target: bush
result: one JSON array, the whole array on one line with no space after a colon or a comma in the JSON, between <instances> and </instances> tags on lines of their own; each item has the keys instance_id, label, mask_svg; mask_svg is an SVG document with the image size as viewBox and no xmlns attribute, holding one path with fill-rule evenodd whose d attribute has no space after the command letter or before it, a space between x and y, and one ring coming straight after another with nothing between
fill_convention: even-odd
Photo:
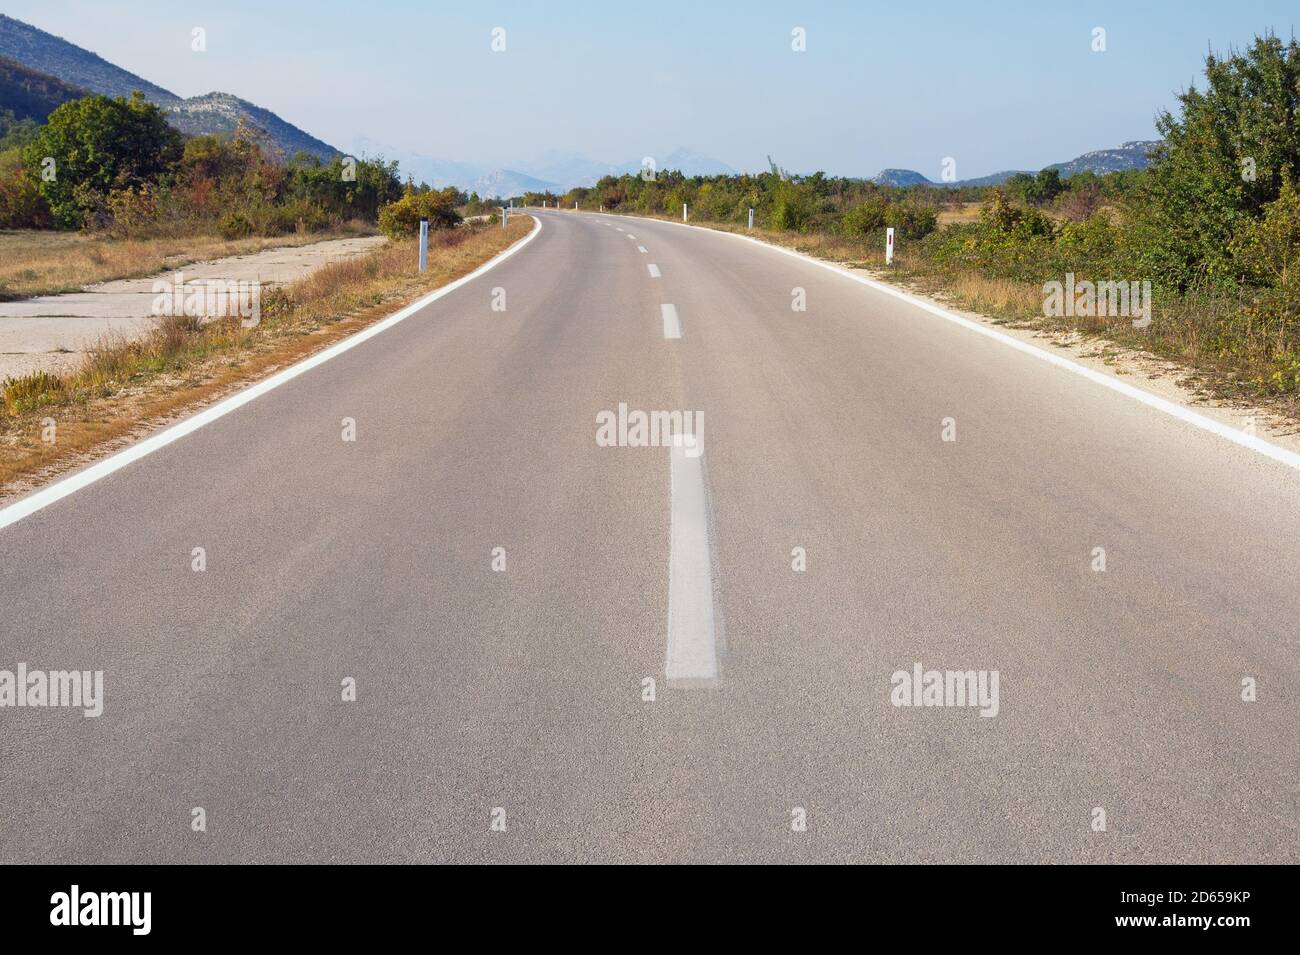
<instances>
[{"instance_id":1,"label":"bush","mask_svg":"<svg viewBox=\"0 0 1300 955\"><path fill-rule=\"evenodd\" d=\"M1289 326L1300 319L1300 190L1293 183L1284 183L1277 199L1265 206L1262 218L1245 222L1231 241L1230 251L1242 269L1245 280L1266 290L1258 295L1247 311L1278 327L1281 334L1285 334Z\"/></svg>"},{"instance_id":2,"label":"bush","mask_svg":"<svg viewBox=\"0 0 1300 955\"><path fill-rule=\"evenodd\" d=\"M887 200L878 194L869 197L843 214L838 222L838 229L841 234L850 237L865 237L873 235L886 226Z\"/></svg>"},{"instance_id":3,"label":"bush","mask_svg":"<svg viewBox=\"0 0 1300 955\"><path fill-rule=\"evenodd\" d=\"M8 229L49 227L53 221L48 208L32 178L28 176L23 164L20 150L15 149L0 153L0 228Z\"/></svg>"},{"instance_id":4,"label":"bush","mask_svg":"<svg viewBox=\"0 0 1300 955\"><path fill-rule=\"evenodd\" d=\"M252 221L246 213L240 210L231 210L222 214L218 224L219 233L224 240L232 240L249 237L254 234L254 227Z\"/></svg>"},{"instance_id":5,"label":"bush","mask_svg":"<svg viewBox=\"0 0 1300 955\"><path fill-rule=\"evenodd\" d=\"M912 239L920 239L934 231L937 223L937 215L933 210L910 199L890 205L886 211L886 225L894 227L901 238Z\"/></svg>"},{"instance_id":6,"label":"bush","mask_svg":"<svg viewBox=\"0 0 1300 955\"><path fill-rule=\"evenodd\" d=\"M159 216L158 195L156 189L146 186L142 186L137 189L130 188L111 191L106 198L107 211L112 221L111 227L113 232L120 236L138 236L148 231L157 223Z\"/></svg>"},{"instance_id":7,"label":"bush","mask_svg":"<svg viewBox=\"0 0 1300 955\"><path fill-rule=\"evenodd\" d=\"M1051 219L1035 209L1017 206L1007 201L1005 194L999 190L995 190L980 211L980 222L988 229L1006 236L1024 241L1037 237L1051 237L1054 232L1054 226Z\"/></svg>"},{"instance_id":8,"label":"bush","mask_svg":"<svg viewBox=\"0 0 1300 955\"><path fill-rule=\"evenodd\" d=\"M379 214L379 228L386 235L394 239L406 238L418 233L421 218L428 218L430 230L449 229L459 225L462 219L455 207L458 194L454 188L437 191L417 192L410 188L402 198L383 207Z\"/></svg>"}]
</instances>

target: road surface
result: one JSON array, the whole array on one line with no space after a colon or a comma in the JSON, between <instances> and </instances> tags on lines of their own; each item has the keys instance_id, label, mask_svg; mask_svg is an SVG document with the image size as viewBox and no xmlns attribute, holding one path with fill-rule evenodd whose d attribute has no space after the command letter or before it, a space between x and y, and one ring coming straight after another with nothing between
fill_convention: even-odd
<instances>
[{"instance_id":1,"label":"road surface","mask_svg":"<svg viewBox=\"0 0 1300 955\"><path fill-rule=\"evenodd\" d=\"M628 218L542 211L543 230L513 256L399 324L148 456L0 531L0 668L104 670L104 714L92 719L68 708L0 708L0 844L7 862L526 861L1297 862L1300 473L1092 382L802 260L713 232ZM703 413L700 446L602 447L597 424L620 408ZM985 706L896 706L895 678L922 670L997 672L996 716Z\"/></svg>"}]
</instances>

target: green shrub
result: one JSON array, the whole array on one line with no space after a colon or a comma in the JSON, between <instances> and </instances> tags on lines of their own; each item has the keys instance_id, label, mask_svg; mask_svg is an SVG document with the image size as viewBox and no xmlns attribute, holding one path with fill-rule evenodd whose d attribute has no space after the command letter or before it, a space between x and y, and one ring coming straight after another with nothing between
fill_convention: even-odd
<instances>
[{"instance_id":1,"label":"green shrub","mask_svg":"<svg viewBox=\"0 0 1300 955\"><path fill-rule=\"evenodd\" d=\"M219 221L219 231L222 238L228 240L250 237L254 231L253 223L246 213L240 210L232 210L223 213Z\"/></svg>"},{"instance_id":2,"label":"green shrub","mask_svg":"<svg viewBox=\"0 0 1300 955\"><path fill-rule=\"evenodd\" d=\"M885 224L895 228L900 238L913 239L920 239L934 231L937 223L937 215L933 210L910 199L888 205L885 215Z\"/></svg>"},{"instance_id":3,"label":"green shrub","mask_svg":"<svg viewBox=\"0 0 1300 955\"><path fill-rule=\"evenodd\" d=\"M888 202L882 195L876 194L867 198L844 213L838 221L838 229L841 234L850 237L866 237L874 234L886 227L886 215L888 208Z\"/></svg>"},{"instance_id":4,"label":"green shrub","mask_svg":"<svg viewBox=\"0 0 1300 955\"><path fill-rule=\"evenodd\" d=\"M395 239L406 238L418 233L421 218L428 218L430 230L455 228L463 220L456 210L457 191L453 188L437 191L417 192L411 189L400 199L383 207L379 214L379 228L385 235Z\"/></svg>"}]
</instances>

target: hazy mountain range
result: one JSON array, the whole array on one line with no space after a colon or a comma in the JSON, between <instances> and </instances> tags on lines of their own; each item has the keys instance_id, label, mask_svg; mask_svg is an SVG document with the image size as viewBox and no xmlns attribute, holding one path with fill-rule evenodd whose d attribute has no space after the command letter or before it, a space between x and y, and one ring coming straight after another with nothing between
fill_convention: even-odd
<instances>
[{"instance_id":1,"label":"hazy mountain range","mask_svg":"<svg viewBox=\"0 0 1300 955\"><path fill-rule=\"evenodd\" d=\"M520 195L527 191L563 193L574 187L592 186L603 176L640 172L644 156L615 163L593 160L581 154L559 150L549 150L530 161L511 162L507 165L492 163L474 163L436 158L416 153L410 153L360 136L351 143L356 154L397 159L403 176L440 188L451 186L486 197ZM720 175L735 174L736 170L721 161L684 148L678 148L661 156L654 156L655 168L662 170L679 170L687 175Z\"/></svg>"},{"instance_id":2,"label":"hazy mountain range","mask_svg":"<svg viewBox=\"0 0 1300 955\"><path fill-rule=\"evenodd\" d=\"M0 117L9 109L17 119L28 117L42 122L61 102L92 93L127 97L137 89L166 112L171 123L187 135L231 133L241 121L260 131L270 145L288 157L303 152L328 160L341 151L261 107L228 93L216 92L185 99L113 64L95 54L33 26L0 14ZM451 186L485 197L517 196L529 191L563 193L574 187L594 185L601 177L639 172L644 157L638 156L619 162L598 161L574 152L550 150L527 162L479 163L436 158L395 148L362 137L352 141L353 154L398 161L401 175L439 188ZM1128 142L1115 149L1094 151L1055 166L1066 177L1089 169L1099 174L1144 167L1153 142ZM737 171L723 161L681 147L653 157L658 170L679 170L688 175L730 175ZM1010 170L954 183L934 182L915 170L886 169L873 178L877 183L899 186L926 184L941 186L1000 184L1018 171Z\"/></svg>"}]
</instances>

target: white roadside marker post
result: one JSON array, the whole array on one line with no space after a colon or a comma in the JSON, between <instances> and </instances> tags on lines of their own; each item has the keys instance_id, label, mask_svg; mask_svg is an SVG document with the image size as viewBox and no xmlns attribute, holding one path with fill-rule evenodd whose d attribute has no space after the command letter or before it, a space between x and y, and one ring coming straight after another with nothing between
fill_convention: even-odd
<instances>
[{"instance_id":1,"label":"white roadside marker post","mask_svg":"<svg viewBox=\"0 0 1300 955\"><path fill-rule=\"evenodd\" d=\"M427 218L421 218L419 225L419 243L418 266L420 272L426 271L427 266L428 238L429 222Z\"/></svg>"},{"instance_id":2,"label":"white roadside marker post","mask_svg":"<svg viewBox=\"0 0 1300 955\"><path fill-rule=\"evenodd\" d=\"M578 202L579 201L575 200L574 205L574 210L577 211L578 209Z\"/></svg>"},{"instance_id":3,"label":"white roadside marker post","mask_svg":"<svg viewBox=\"0 0 1300 955\"><path fill-rule=\"evenodd\" d=\"M683 222L687 221L688 212L687 207L687 203L683 202L682 215Z\"/></svg>"},{"instance_id":4,"label":"white roadside marker post","mask_svg":"<svg viewBox=\"0 0 1300 955\"><path fill-rule=\"evenodd\" d=\"M894 253L894 227L889 227L886 231L886 246L885 253L886 265L892 265L892 261Z\"/></svg>"},{"instance_id":5,"label":"white roadside marker post","mask_svg":"<svg viewBox=\"0 0 1300 955\"><path fill-rule=\"evenodd\" d=\"M754 209L749 207L748 214L748 228L752 231L754 224Z\"/></svg>"},{"instance_id":6,"label":"white roadside marker post","mask_svg":"<svg viewBox=\"0 0 1300 955\"><path fill-rule=\"evenodd\" d=\"M506 219L510 218L510 210L503 206L501 208L501 228L506 228Z\"/></svg>"}]
</instances>

